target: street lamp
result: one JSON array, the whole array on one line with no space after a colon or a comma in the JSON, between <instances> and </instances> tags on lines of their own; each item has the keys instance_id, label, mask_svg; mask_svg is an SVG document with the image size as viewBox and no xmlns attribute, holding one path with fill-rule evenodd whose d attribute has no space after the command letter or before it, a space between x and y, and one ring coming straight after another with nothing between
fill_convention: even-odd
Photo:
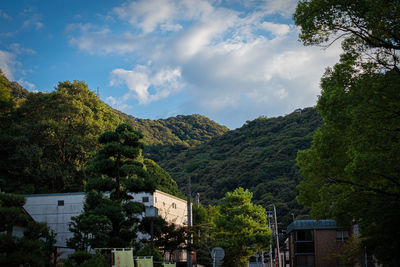
<instances>
[{"instance_id":1,"label":"street lamp","mask_svg":"<svg viewBox=\"0 0 400 267\"><path fill-rule=\"evenodd\" d=\"M154 218L158 217L158 210L156 207L152 206L148 207L145 207L145 217L150 218L151 225L150 225L151 243L151 251L153 257L154 255Z\"/></svg>"}]
</instances>

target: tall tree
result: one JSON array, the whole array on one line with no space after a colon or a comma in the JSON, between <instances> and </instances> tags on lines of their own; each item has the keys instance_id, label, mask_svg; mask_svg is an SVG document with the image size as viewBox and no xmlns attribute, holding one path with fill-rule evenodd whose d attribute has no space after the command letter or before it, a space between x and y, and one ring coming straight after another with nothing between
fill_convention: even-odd
<instances>
[{"instance_id":1,"label":"tall tree","mask_svg":"<svg viewBox=\"0 0 400 267\"><path fill-rule=\"evenodd\" d=\"M161 254L164 259L168 256L168 261L172 262L176 259L173 258L173 252L177 250L181 250L186 248L187 234L187 228L178 226L172 223L167 223L161 216L156 218L143 218L139 227L139 230L143 233L151 234L151 220L153 220L153 224L154 244L155 248L159 249ZM143 240L143 243L147 244L147 247L150 248L149 240Z\"/></svg>"},{"instance_id":2,"label":"tall tree","mask_svg":"<svg viewBox=\"0 0 400 267\"><path fill-rule=\"evenodd\" d=\"M301 174L307 179L300 184L298 200L305 205L312 207L312 215L319 218L333 217L343 224L359 224L361 233L369 250L373 251L378 259L389 266L396 266L400 261L398 253L400 246L399 238L400 234L398 227L400 223L400 179L399 175L400 149L400 92L399 88L400 78L394 71L386 73L365 73L357 78L352 77L352 67L343 63L336 65L334 70L326 74L322 80L323 91L318 103L318 109L324 121L324 125L316 132L311 149L299 153L297 158Z\"/></svg>"},{"instance_id":3,"label":"tall tree","mask_svg":"<svg viewBox=\"0 0 400 267\"><path fill-rule=\"evenodd\" d=\"M215 219L216 231L216 243L225 249L224 266L247 266L248 259L258 251L266 250L271 240L271 231L267 225L267 216L264 208L258 205L251 203L252 193L242 188L238 188L233 192L228 192L219 204L219 213Z\"/></svg>"},{"instance_id":4,"label":"tall tree","mask_svg":"<svg viewBox=\"0 0 400 267\"><path fill-rule=\"evenodd\" d=\"M364 244L381 262L388 266L397 266L400 260L397 252L400 248L398 225L400 221L399 209L400 205L399 149L400 143L399 126L400 120L400 79L399 62L400 40L400 5L400 1L368 0L357 1L337 0L332 1L313 0L300 2L294 15L295 23L301 27L300 39L307 45L328 45L333 41L341 39L344 52L341 56L340 61L333 69L328 68L321 82L322 91L317 107L324 123L314 136L311 149L298 153L297 159L301 174L306 178L299 187L299 202L311 207L311 215L320 218L333 217L342 225L359 224Z\"/></svg>"},{"instance_id":5,"label":"tall tree","mask_svg":"<svg viewBox=\"0 0 400 267\"><path fill-rule=\"evenodd\" d=\"M147 172L143 164L143 159L141 155L142 145L140 141L142 135L127 124L121 124L113 131L107 131L100 135L98 139L102 146L87 167L87 171L91 177L86 184L86 190L88 193L84 207L84 212L80 215L74 218L70 229L74 232L74 236L69 242L69 246L78 249L87 249L95 246L118 247L129 247L136 246L135 240L137 236L139 219L137 215L142 213L145 210L143 204L130 201L132 197L128 194L135 192L152 192L156 189L155 178ZM97 227L90 228L89 224L96 224Z\"/></svg>"},{"instance_id":6,"label":"tall tree","mask_svg":"<svg viewBox=\"0 0 400 267\"><path fill-rule=\"evenodd\" d=\"M300 37L305 45L324 45L328 46L333 42L337 40L343 40L342 47L346 53L357 54L362 61L372 61L387 69L393 69L400 74L398 66L400 59L399 55L400 45L400 5L400 1L374 0L360 0L356 1L348 0L333 0L329 1L321 0L304 0L299 2L294 15L294 19L296 24L301 27Z\"/></svg>"},{"instance_id":7,"label":"tall tree","mask_svg":"<svg viewBox=\"0 0 400 267\"><path fill-rule=\"evenodd\" d=\"M11 95L11 90L8 79L6 78L0 68L0 118L3 120L11 111L15 105L15 103L12 98Z\"/></svg>"},{"instance_id":8,"label":"tall tree","mask_svg":"<svg viewBox=\"0 0 400 267\"><path fill-rule=\"evenodd\" d=\"M177 196L184 198L184 194L180 191L179 190L177 183L172 178L169 173L162 168L156 163L153 160L145 158L143 162L144 165L146 169L149 173L150 174L156 178L156 188L159 190L172 195Z\"/></svg>"},{"instance_id":9,"label":"tall tree","mask_svg":"<svg viewBox=\"0 0 400 267\"><path fill-rule=\"evenodd\" d=\"M22 208L25 203L25 198L21 195L10 194L4 193L0 193L0 265L13 267L22 266L53 266L52 262L52 258L54 251L55 236L50 230L48 226L44 223L38 223L34 221L29 216Z\"/></svg>"},{"instance_id":10,"label":"tall tree","mask_svg":"<svg viewBox=\"0 0 400 267\"><path fill-rule=\"evenodd\" d=\"M191 231L193 238L193 248L196 252L196 257L197 263L203 265L208 266L212 266L212 258L211 256L212 248L215 247L216 242L215 238L216 228L214 220L218 214L218 206L210 206L207 208L201 205L193 205L193 225Z\"/></svg>"},{"instance_id":11,"label":"tall tree","mask_svg":"<svg viewBox=\"0 0 400 267\"><path fill-rule=\"evenodd\" d=\"M6 137L0 140L5 147L7 156L6 161L0 172L3 183L3 190L10 192L27 193L78 191L83 189L83 182L85 178L84 165L97 145L96 140L99 134L117 125L118 118L94 93L90 91L85 83L77 81L71 82L67 81L58 83L55 92L47 93L30 93L12 115L12 123L9 128L2 129L1 134Z\"/></svg>"}]
</instances>

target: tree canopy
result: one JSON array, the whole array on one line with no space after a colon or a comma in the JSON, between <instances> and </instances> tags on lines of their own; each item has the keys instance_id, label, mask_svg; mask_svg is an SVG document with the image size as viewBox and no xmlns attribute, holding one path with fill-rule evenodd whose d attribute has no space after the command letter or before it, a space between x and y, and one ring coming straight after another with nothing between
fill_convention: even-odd
<instances>
[{"instance_id":1,"label":"tree canopy","mask_svg":"<svg viewBox=\"0 0 400 267\"><path fill-rule=\"evenodd\" d=\"M69 242L69 246L76 249L85 250L95 247L137 247L136 239L140 220L138 216L145 210L143 204L130 201L131 197L128 193L139 192L153 192L156 187L156 181L154 176L150 175L144 167L141 155L142 145L140 141L142 135L127 124L119 124L114 131L107 131L100 135L98 139L102 146L86 168L91 177L86 184L87 195L84 206L84 211L81 215L74 217L71 226L71 230L75 235ZM97 225L91 228L90 225Z\"/></svg>"},{"instance_id":2,"label":"tree canopy","mask_svg":"<svg viewBox=\"0 0 400 267\"><path fill-rule=\"evenodd\" d=\"M279 219L284 225L288 225L292 220L291 212L297 215L307 213L296 201L297 192L296 187L301 180L295 160L298 150L303 150L310 147L314 131L323 123L315 108L305 108L280 117L272 118L261 117L247 123L240 128L233 130L202 144L189 148L172 158L167 157L158 162L161 166L171 174L183 191L187 175L190 175L192 180L192 191L200 193L201 204L207 204L216 205L219 199L223 198L225 193L235 190L238 186L249 189L254 195L253 202L265 207L272 202L276 205Z\"/></svg>"},{"instance_id":3,"label":"tree canopy","mask_svg":"<svg viewBox=\"0 0 400 267\"><path fill-rule=\"evenodd\" d=\"M24 196L14 194L0 193L0 266L6 266L15 267L23 265L32 266L53 266L52 262L52 258L54 251L55 235L45 223L37 223L24 211L23 206L25 202Z\"/></svg>"},{"instance_id":4,"label":"tree canopy","mask_svg":"<svg viewBox=\"0 0 400 267\"><path fill-rule=\"evenodd\" d=\"M271 231L267 225L267 216L264 208L258 205L251 203L252 193L242 188L239 188L232 192L227 192L225 196L218 206L219 212L214 221L216 227L216 231L215 235L217 244L225 249L225 257L223 263L224 266L247 266L248 259L258 251L267 250L269 244L271 239Z\"/></svg>"},{"instance_id":5,"label":"tree canopy","mask_svg":"<svg viewBox=\"0 0 400 267\"><path fill-rule=\"evenodd\" d=\"M39 193L81 191L85 177L84 167L92 152L97 146L96 140L98 135L105 130L109 129L118 123L116 115L90 91L85 83L76 81L72 82L67 81L57 84L56 91L49 93L42 93L28 94L26 98L20 101L18 108L13 111L9 118L9 127L1 130L0 141L2 154L5 158L0 167L0 180L2 189L7 192L26 193Z\"/></svg>"},{"instance_id":6,"label":"tree canopy","mask_svg":"<svg viewBox=\"0 0 400 267\"><path fill-rule=\"evenodd\" d=\"M305 44L318 44L325 43L338 36L344 37L342 44L344 51L339 62L332 68L328 68L321 80L322 91L316 107L323 120L323 124L314 135L311 149L299 152L297 160L301 175L306 178L299 186L299 202L312 208L310 213L316 218L334 218L342 225L358 224L364 245L381 262L388 266L396 266L400 260L398 253L400 247L398 226L400 222L400 190L399 163L400 136L399 132L400 118L400 72L398 68L399 60L400 21L399 19L400 5L399 1L325 1L314 0L300 2L294 15L296 23L301 27L301 38Z\"/></svg>"},{"instance_id":7,"label":"tree canopy","mask_svg":"<svg viewBox=\"0 0 400 267\"><path fill-rule=\"evenodd\" d=\"M224 134L228 129L203 116L197 115L180 116L157 120L149 120L134 118L109 107L105 104L81 81L69 81L61 82L56 86L54 91L46 93L41 92L33 93L22 88L18 83L9 81L4 75L0 74L0 160L0 187L3 191L19 193L45 193L82 191L87 179L84 169L87 160L91 158L98 146L97 137L100 133L115 127L121 122L125 122L137 130L143 133L144 156L156 160L171 158L181 151L210 139L214 136ZM172 178L152 160L146 158L143 162L152 174L158 177L158 189L177 196L181 194Z\"/></svg>"},{"instance_id":8,"label":"tree canopy","mask_svg":"<svg viewBox=\"0 0 400 267\"><path fill-rule=\"evenodd\" d=\"M300 38L305 45L328 45L337 40L343 40L342 47L346 53L357 54L365 60L372 61L388 69L395 69L399 74L400 72L398 65L400 61L399 55L400 45L400 5L399 1L373 0L360 0L356 1L348 0L334 0L330 1L320 0L304 0L299 2L294 15L295 24L301 27Z\"/></svg>"},{"instance_id":9,"label":"tree canopy","mask_svg":"<svg viewBox=\"0 0 400 267\"><path fill-rule=\"evenodd\" d=\"M337 65L333 72L328 72L322 80L323 91L318 104L318 109L324 120L324 125L316 132L311 149L299 153L297 158L301 173L307 179L298 186L300 193L298 199L301 203L312 207L312 215L321 218L334 217L343 225L359 224L361 232L366 240L368 248L374 251L379 259L384 262L400 262L397 252L400 248L398 224L399 226L400 218L398 211L400 207L400 192L399 163L400 136L399 132L400 118L400 92L399 88L400 76L393 72L383 73L366 73L355 79L347 80L343 74L348 66Z\"/></svg>"}]
</instances>

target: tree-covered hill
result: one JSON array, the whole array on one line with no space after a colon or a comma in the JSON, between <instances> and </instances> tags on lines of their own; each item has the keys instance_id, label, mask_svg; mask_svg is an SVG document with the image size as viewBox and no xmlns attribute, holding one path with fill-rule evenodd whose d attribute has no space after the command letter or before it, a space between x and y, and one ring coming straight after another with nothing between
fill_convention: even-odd
<instances>
[{"instance_id":1,"label":"tree-covered hill","mask_svg":"<svg viewBox=\"0 0 400 267\"><path fill-rule=\"evenodd\" d=\"M290 213L299 214L303 212L295 199L297 192L296 187L300 180L295 160L298 150L309 149L314 131L321 125L321 120L314 108L298 110L286 116L274 118L261 117L253 121L249 121L242 127L233 131L201 115L178 116L159 120L140 119L127 115L108 106L96 97L83 82L61 82L53 93L30 93L17 84L9 81L1 74L1 90L5 93L0 100L5 103L0 122L3 127L0 135L2 158L0 166L0 180L1 188L21 193L60 192L82 189L85 179L84 166L97 147L96 138L103 131L115 127L118 123L127 122L144 135L145 148L143 152L144 158L149 158L144 163L159 176L160 188L174 194L179 194L171 177L176 180L183 192L187 176L191 176L193 186L192 191L201 194L202 204L213 204L223 197L226 192L231 191L240 186L254 192L254 200L265 207L271 203L277 205L279 215L285 215L284 223L290 222ZM159 168L157 164L164 168L167 172Z\"/></svg>"},{"instance_id":2,"label":"tree-covered hill","mask_svg":"<svg viewBox=\"0 0 400 267\"><path fill-rule=\"evenodd\" d=\"M172 117L164 120L148 120L135 118L122 113L110 107L100 100L88 87L84 82L79 81L69 82L60 82L54 91L46 93L33 93L28 91L15 82L10 82L0 71L0 122L1 126L0 137L0 190L15 193L47 193L81 191L87 179L85 172L85 165L98 147L97 138L100 133L113 128L121 122L127 122L144 134L145 149L143 153L143 162L153 175L157 177L158 189L178 196L181 195L174 180L151 159L156 160L165 157L171 158L178 152L228 131L226 127L218 124L203 116L197 115Z\"/></svg>"},{"instance_id":3,"label":"tree-covered hill","mask_svg":"<svg viewBox=\"0 0 400 267\"><path fill-rule=\"evenodd\" d=\"M178 153L188 148L202 143L206 141L211 140L213 137L220 136L230 130L228 128L217 123L204 116L196 114L192 115L180 115L164 119L153 120L136 118L134 117L115 110L119 116L121 120L130 124L144 135L144 141L146 145L143 154L157 162L167 158L173 158Z\"/></svg>"},{"instance_id":4,"label":"tree-covered hill","mask_svg":"<svg viewBox=\"0 0 400 267\"><path fill-rule=\"evenodd\" d=\"M322 123L315 108L307 108L293 112L285 117L269 118L261 117L253 121L249 121L241 128L228 132L221 136L216 137L205 143L188 149L173 158L165 158L157 162L172 175L183 191L187 176L191 176L192 186L192 192L199 193L203 204L214 204L223 197L225 193L231 191L240 186L248 189L253 192L255 202L265 207L273 202L277 207L279 215L284 215L283 223L288 223L291 219L290 213L297 215L304 212L295 199L297 195L296 187L301 179L296 166L296 159L297 151L309 148L314 132Z\"/></svg>"}]
</instances>

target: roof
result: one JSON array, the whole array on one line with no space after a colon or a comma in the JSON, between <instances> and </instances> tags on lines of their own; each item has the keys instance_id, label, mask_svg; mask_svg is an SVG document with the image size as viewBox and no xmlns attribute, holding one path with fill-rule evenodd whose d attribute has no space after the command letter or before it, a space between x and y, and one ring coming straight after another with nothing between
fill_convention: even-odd
<instances>
[{"instance_id":1,"label":"roof","mask_svg":"<svg viewBox=\"0 0 400 267\"><path fill-rule=\"evenodd\" d=\"M50 196L54 196L71 195L83 195L86 193L84 192L71 192L69 193L51 193L35 194L26 194L23 196L28 197L35 197Z\"/></svg>"},{"instance_id":2,"label":"roof","mask_svg":"<svg viewBox=\"0 0 400 267\"><path fill-rule=\"evenodd\" d=\"M337 229L336 221L334 220L297 220L288 225L287 229L287 233L290 233L291 231L300 230L322 229Z\"/></svg>"}]
</instances>

